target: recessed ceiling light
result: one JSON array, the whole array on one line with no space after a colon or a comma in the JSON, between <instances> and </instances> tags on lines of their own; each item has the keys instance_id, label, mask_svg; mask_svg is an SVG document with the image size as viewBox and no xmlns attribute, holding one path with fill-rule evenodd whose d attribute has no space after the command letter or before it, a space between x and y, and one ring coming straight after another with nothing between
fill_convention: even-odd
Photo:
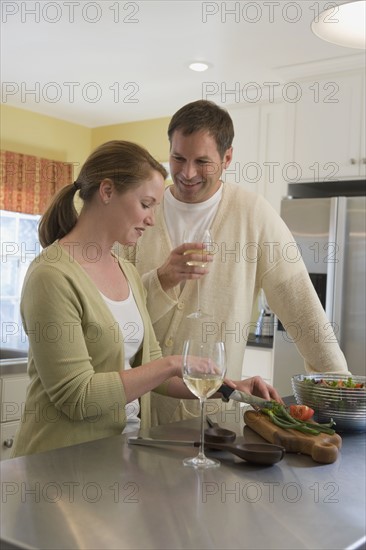
<instances>
[{"instance_id":1,"label":"recessed ceiling light","mask_svg":"<svg viewBox=\"0 0 366 550\"><path fill-rule=\"evenodd\" d=\"M189 65L189 68L194 71L201 72L205 71L209 68L209 64L208 64L204 62L194 62Z\"/></svg>"},{"instance_id":2,"label":"recessed ceiling light","mask_svg":"<svg viewBox=\"0 0 366 550\"><path fill-rule=\"evenodd\" d=\"M324 11L313 21L311 26L312 30L317 36L326 41L342 46L361 49L366 49L365 27L366 9L366 0L357 0L340 5L336 5Z\"/></svg>"}]
</instances>

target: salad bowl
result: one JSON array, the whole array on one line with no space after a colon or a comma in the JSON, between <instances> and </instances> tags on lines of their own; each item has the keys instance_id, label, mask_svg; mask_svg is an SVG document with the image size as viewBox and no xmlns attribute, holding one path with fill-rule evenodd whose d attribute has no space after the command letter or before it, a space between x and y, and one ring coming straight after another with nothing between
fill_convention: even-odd
<instances>
[{"instance_id":1,"label":"salad bowl","mask_svg":"<svg viewBox=\"0 0 366 550\"><path fill-rule=\"evenodd\" d=\"M292 377L292 386L295 398L298 404L306 405L314 410L314 418L319 422L329 422L332 418L335 423L334 429L338 432L355 431L366 431L366 376L351 376L335 374L320 373L307 375L299 374Z\"/></svg>"}]
</instances>

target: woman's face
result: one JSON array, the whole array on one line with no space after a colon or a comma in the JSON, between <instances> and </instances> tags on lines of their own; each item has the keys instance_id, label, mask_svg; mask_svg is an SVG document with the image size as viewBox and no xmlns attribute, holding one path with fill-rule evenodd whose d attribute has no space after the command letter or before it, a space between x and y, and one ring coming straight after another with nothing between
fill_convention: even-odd
<instances>
[{"instance_id":1,"label":"woman's face","mask_svg":"<svg viewBox=\"0 0 366 550\"><path fill-rule=\"evenodd\" d=\"M109 208L106 209L106 214L113 230L115 240L123 244L135 244L147 227L155 225L155 208L161 201L164 191L164 178L159 172L153 171L150 177L137 187L129 190L123 193L118 193L114 188L110 200Z\"/></svg>"}]
</instances>

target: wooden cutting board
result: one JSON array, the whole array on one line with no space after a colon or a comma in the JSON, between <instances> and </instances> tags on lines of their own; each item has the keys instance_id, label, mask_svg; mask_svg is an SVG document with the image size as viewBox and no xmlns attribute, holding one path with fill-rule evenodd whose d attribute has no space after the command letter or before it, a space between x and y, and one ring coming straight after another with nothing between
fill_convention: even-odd
<instances>
[{"instance_id":1,"label":"wooden cutting board","mask_svg":"<svg viewBox=\"0 0 366 550\"><path fill-rule=\"evenodd\" d=\"M315 462L329 464L336 461L342 444L342 439L338 434L328 435L323 433L316 435L308 435L296 430L287 430L279 427L272 423L269 418L263 414L248 410L244 414L245 424L261 436L267 441L274 444L283 446L287 452L294 453L300 453L310 455Z\"/></svg>"}]
</instances>

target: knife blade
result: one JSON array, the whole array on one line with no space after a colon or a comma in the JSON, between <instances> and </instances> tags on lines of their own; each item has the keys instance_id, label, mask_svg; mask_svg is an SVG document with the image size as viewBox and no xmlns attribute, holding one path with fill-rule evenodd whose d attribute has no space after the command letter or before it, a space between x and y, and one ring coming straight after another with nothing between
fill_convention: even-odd
<instances>
[{"instance_id":1,"label":"knife blade","mask_svg":"<svg viewBox=\"0 0 366 550\"><path fill-rule=\"evenodd\" d=\"M163 445L174 446L186 446L197 447L201 444L199 442L180 440L169 440L157 439L137 437L129 437L128 440L128 444L147 446L159 446Z\"/></svg>"},{"instance_id":2,"label":"knife blade","mask_svg":"<svg viewBox=\"0 0 366 550\"><path fill-rule=\"evenodd\" d=\"M239 402L244 403L251 405L255 408L273 408L273 402L246 393L232 388L224 384L217 390L222 394L222 400L227 402L231 399Z\"/></svg>"}]
</instances>

